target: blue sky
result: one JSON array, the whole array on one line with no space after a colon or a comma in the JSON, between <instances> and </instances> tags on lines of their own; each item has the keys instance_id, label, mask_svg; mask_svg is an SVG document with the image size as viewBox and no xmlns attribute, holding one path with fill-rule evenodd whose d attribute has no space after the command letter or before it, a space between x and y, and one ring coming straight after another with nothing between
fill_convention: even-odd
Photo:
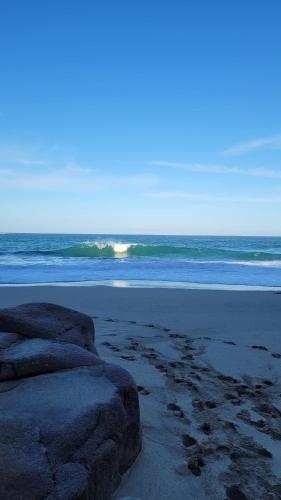
<instances>
[{"instance_id":1,"label":"blue sky","mask_svg":"<svg viewBox=\"0 0 281 500\"><path fill-rule=\"evenodd\" d=\"M0 116L0 231L37 232L214 234L281 235L281 34L280 27L281 5L279 0L176 0L172 1L144 0L111 1L63 0L46 2L11 0L1 3L0 51L1 55Z\"/></svg>"}]
</instances>

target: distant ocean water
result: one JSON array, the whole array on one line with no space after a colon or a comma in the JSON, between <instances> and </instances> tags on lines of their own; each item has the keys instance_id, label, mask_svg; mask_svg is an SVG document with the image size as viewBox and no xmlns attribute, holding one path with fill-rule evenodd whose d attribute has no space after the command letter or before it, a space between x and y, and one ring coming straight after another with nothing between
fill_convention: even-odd
<instances>
[{"instance_id":1,"label":"distant ocean water","mask_svg":"<svg viewBox=\"0 0 281 500\"><path fill-rule=\"evenodd\" d=\"M67 282L97 282L123 285L140 283L150 285L156 282L170 286L209 285L222 286L281 287L281 237L214 237L192 236L93 235L23 234L0 234L0 284L17 284Z\"/></svg>"}]
</instances>

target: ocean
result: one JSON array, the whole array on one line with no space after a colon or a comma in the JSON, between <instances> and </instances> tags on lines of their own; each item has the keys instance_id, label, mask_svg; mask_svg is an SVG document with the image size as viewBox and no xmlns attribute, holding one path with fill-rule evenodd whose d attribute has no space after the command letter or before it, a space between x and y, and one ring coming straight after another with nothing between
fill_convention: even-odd
<instances>
[{"instance_id":1,"label":"ocean","mask_svg":"<svg viewBox=\"0 0 281 500\"><path fill-rule=\"evenodd\" d=\"M109 284L115 286L151 286L219 288L254 287L281 287L281 237L238 237L170 236L117 235L39 234L0 234L0 284L34 284L55 283Z\"/></svg>"}]
</instances>

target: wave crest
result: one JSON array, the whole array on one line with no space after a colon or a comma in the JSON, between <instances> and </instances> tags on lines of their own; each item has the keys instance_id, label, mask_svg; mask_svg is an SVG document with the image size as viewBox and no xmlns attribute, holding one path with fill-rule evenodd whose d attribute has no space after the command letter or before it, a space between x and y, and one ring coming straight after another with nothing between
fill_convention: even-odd
<instances>
[{"instance_id":1,"label":"wave crest","mask_svg":"<svg viewBox=\"0 0 281 500\"><path fill-rule=\"evenodd\" d=\"M281 261L281 253L273 253L261 251L247 251L235 249L226 249L210 247L191 247L167 245L133 243L135 242L128 243L115 241L86 241L76 245L68 247L49 250L37 250L21 252L14 252L16 253L48 255L55 255L65 257L111 258L142 257L152 257L159 258L172 257L185 259L193 261L217 261L215 262L224 261L230 263L246 264L251 265L269 265L274 263L276 267L279 267L277 263Z\"/></svg>"}]
</instances>

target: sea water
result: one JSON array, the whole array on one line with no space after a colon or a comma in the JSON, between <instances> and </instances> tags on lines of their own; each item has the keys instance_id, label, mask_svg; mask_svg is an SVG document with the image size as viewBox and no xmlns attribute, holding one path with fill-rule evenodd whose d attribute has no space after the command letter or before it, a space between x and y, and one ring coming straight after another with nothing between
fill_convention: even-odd
<instances>
[{"instance_id":1,"label":"sea water","mask_svg":"<svg viewBox=\"0 0 281 500\"><path fill-rule=\"evenodd\" d=\"M145 286L161 285L174 286L233 287L237 286L258 287L281 287L281 237L238 237L170 236L118 235L38 234L0 234L0 284L72 283L88 283L126 285L141 284Z\"/></svg>"}]
</instances>

